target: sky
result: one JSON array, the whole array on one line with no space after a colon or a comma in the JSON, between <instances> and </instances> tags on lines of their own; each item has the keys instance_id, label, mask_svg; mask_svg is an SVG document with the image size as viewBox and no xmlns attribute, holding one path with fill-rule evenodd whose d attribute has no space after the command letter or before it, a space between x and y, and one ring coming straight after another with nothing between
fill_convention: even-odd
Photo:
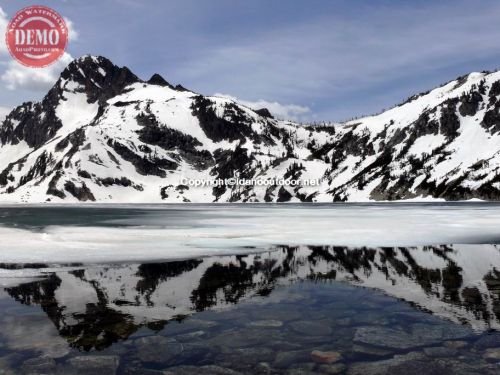
<instances>
[{"instance_id":1,"label":"sky","mask_svg":"<svg viewBox=\"0 0 500 375\"><path fill-rule=\"evenodd\" d=\"M22 0L0 0L0 116L22 102L41 99L55 81L61 70L73 59L85 54L102 55L121 66L127 66L139 77L146 79L156 72L173 84L180 84L201 94L229 96L255 108L266 106L278 117L304 121L340 121L359 116L380 112L401 102L411 95L430 89L469 72L500 69L500 2L495 0L470 1L460 0L427 1L355 0L171 0L165 1L139 0L39 0L35 2ZM45 69L24 68L12 59L6 50L3 36L7 22L19 9L32 4L46 5L55 9L70 22L70 40L66 54L60 61Z\"/></svg>"}]
</instances>

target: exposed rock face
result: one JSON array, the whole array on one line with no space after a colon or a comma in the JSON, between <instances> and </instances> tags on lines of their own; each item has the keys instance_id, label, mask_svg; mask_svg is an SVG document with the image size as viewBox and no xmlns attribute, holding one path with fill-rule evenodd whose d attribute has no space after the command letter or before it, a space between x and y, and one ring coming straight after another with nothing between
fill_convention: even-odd
<instances>
[{"instance_id":1,"label":"exposed rock face","mask_svg":"<svg viewBox=\"0 0 500 375\"><path fill-rule=\"evenodd\" d=\"M16 145L23 141L31 148L36 148L40 147L50 139L54 137L57 132L63 125L60 120L56 115L54 109L55 100L53 93L49 93L40 103L25 103L13 110L4 121L0 129L0 140L1 144L9 144Z\"/></svg>"},{"instance_id":2,"label":"exposed rock face","mask_svg":"<svg viewBox=\"0 0 500 375\"><path fill-rule=\"evenodd\" d=\"M148 84L162 86L172 88L174 87L169 83L160 75L155 73L151 77L147 82Z\"/></svg>"},{"instance_id":3,"label":"exposed rock face","mask_svg":"<svg viewBox=\"0 0 500 375\"><path fill-rule=\"evenodd\" d=\"M264 117L270 118L274 118L271 113L267 108L262 108L254 111L256 112L256 113Z\"/></svg>"},{"instance_id":4,"label":"exposed rock face","mask_svg":"<svg viewBox=\"0 0 500 375\"><path fill-rule=\"evenodd\" d=\"M266 108L252 110L229 99L199 95L179 85L173 86L157 73L145 83L125 67L118 67L104 57L85 56L69 64L53 87L40 103L25 103L14 109L0 126L0 201L30 202L53 201L176 202L312 202L390 200L417 198L433 198L456 200L476 198L488 200L500 200L500 73L472 73L426 93L415 95L402 104L378 115L336 125L302 126L286 121L276 120ZM186 180L208 180L237 178L248 179L301 181L313 179L314 185L226 185L195 187L186 185Z\"/></svg>"},{"instance_id":5,"label":"exposed rock face","mask_svg":"<svg viewBox=\"0 0 500 375\"><path fill-rule=\"evenodd\" d=\"M122 93L124 88L134 83L142 81L136 76L126 67L118 67L106 58L90 56L85 56L72 62L68 66L62 73L58 82L52 90L66 90L69 83L75 83L79 85L77 92L84 92L87 96L89 104L98 101L101 105L106 105L106 100Z\"/></svg>"}]
</instances>

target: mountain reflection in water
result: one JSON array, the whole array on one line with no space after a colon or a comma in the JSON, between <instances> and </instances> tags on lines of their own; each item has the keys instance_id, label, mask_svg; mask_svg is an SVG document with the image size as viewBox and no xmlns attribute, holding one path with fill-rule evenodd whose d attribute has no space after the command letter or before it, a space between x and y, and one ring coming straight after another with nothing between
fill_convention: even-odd
<instances>
[{"instance_id":1,"label":"mountain reflection in water","mask_svg":"<svg viewBox=\"0 0 500 375\"><path fill-rule=\"evenodd\" d=\"M389 295L405 300L424 310L458 323L466 323L478 331L500 328L500 249L495 245L454 245L405 248L288 247L282 246L271 252L236 256L223 256L155 264L135 264L85 267L77 270L53 272L40 279L5 288L7 294L24 305L39 305L54 324L60 335L73 347L83 350L101 350L129 337L144 326L159 332L171 320L181 321L191 314L211 309L225 309L240 302L270 295L276 287L289 285L301 280L308 280L320 283L334 280L383 290Z\"/></svg>"}]
</instances>

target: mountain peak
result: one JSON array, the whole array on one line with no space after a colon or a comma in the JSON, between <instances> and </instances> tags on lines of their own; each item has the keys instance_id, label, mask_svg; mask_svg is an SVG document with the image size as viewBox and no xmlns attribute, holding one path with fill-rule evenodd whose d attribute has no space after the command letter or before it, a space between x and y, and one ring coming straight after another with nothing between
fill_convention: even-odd
<instances>
[{"instance_id":1,"label":"mountain peak","mask_svg":"<svg viewBox=\"0 0 500 375\"><path fill-rule=\"evenodd\" d=\"M151 78L146 82L149 84L173 88L173 86L160 75L161 74L156 73L151 76Z\"/></svg>"},{"instance_id":2,"label":"mountain peak","mask_svg":"<svg viewBox=\"0 0 500 375\"><path fill-rule=\"evenodd\" d=\"M58 83L61 88L66 82L71 81L78 83L87 94L89 103L92 103L97 101L102 102L118 94L127 86L142 81L126 67L119 67L106 58L101 56L85 55L71 62L62 72Z\"/></svg>"},{"instance_id":3,"label":"mountain peak","mask_svg":"<svg viewBox=\"0 0 500 375\"><path fill-rule=\"evenodd\" d=\"M92 74L93 71L102 70L99 72L103 75L110 73L118 67L113 64L110 60L101 56L85 55L72 61L68 65L61 74L62 77L66 79L76 78L79 79L84 78Z\"/></svg>"}]
</instances>

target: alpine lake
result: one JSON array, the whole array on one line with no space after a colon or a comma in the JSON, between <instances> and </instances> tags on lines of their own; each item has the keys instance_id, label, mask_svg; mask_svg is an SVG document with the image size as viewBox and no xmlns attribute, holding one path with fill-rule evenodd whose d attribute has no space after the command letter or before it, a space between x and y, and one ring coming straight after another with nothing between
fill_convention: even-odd
<instances>
[{"instance_id":1,"label":"alpine lake","mask_svg":"<svg viewBox=\"0 0 500 375\"><path fill-rule=\"evenodd\" d=\"M209 374L224 375L253 374L347 374L351 375L400 374L500 374L500 245L500 205L479 203L433 204L272 205L76 206L7 206L0 208L0 321L0 374L121 374L168 375Z\"/></svg>"}]
</instances>

